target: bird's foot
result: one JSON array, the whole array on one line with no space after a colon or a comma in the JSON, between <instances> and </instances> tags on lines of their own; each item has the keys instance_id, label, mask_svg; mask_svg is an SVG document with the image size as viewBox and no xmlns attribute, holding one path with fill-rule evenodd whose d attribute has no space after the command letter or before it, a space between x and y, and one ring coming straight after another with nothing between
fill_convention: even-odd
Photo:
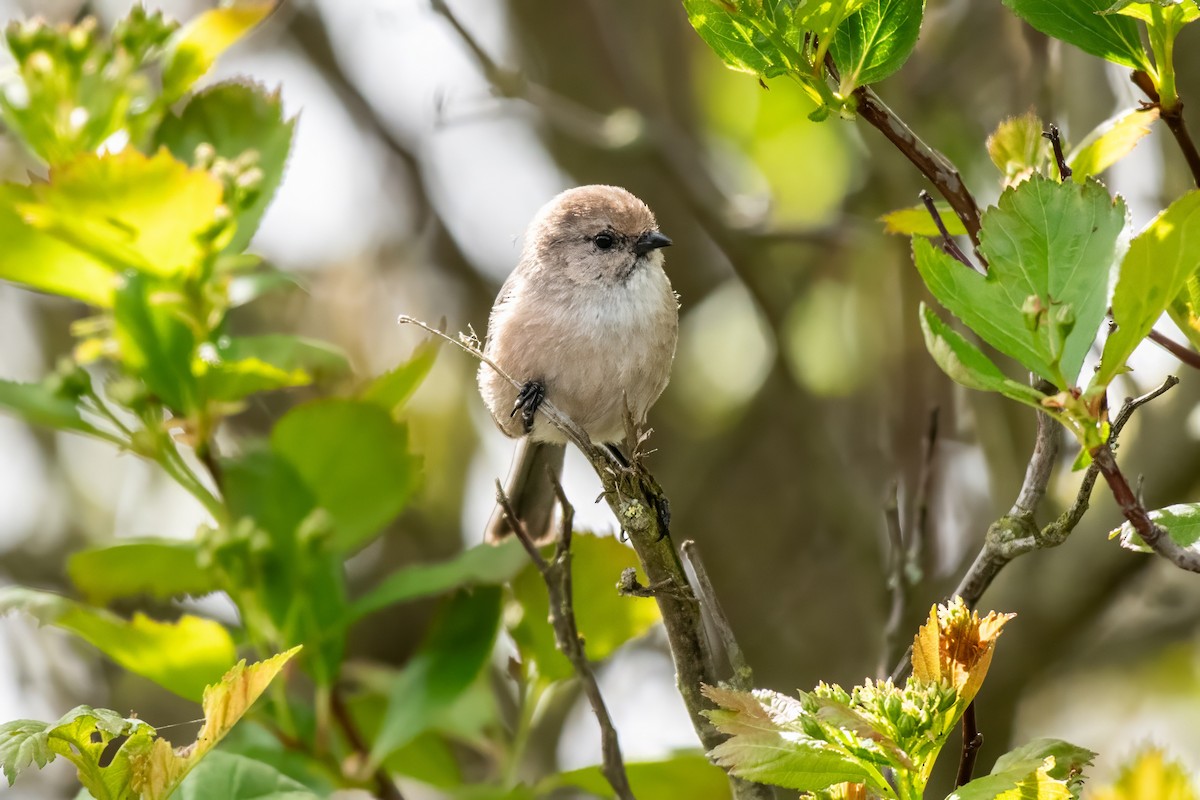
<instances>
[{"instance_id":1,"label":"bird's foot","mask_svg":"<svg viewBox=\"0 0 1200 800\"><path fill-rule=\"evenodd\" d=\"M524 432L528 434L532 430L535 413L545 397L545 388L541 381L527 381L521 389L514 404L510 417L515 416L518 410L521 412Z\"/></svg>"}]
</instances>

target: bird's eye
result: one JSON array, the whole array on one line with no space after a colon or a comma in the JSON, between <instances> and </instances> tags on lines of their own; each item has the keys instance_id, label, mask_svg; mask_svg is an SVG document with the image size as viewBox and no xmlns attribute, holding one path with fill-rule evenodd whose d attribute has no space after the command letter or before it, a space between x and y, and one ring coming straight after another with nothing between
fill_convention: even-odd
<instances>
[{"instance_id":1,"label":"bird's eye","mask_svg":"<svg viewBox=\"0 0 1200 800\"><path fill-rule=\"evenodd\" d=\"M602 250L610 249L614 243L614 237L609 232L603 232L596 235L593 240L597 247Z\"/></svg>"}]
</instances>

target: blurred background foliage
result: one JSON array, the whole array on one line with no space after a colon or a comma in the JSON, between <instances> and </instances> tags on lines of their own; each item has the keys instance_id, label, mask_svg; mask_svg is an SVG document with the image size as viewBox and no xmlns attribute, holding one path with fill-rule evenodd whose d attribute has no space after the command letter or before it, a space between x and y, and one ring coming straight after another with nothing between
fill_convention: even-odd
<instances>
[{"instance_id":1,"label":"blurred background foliage","mask_svg":"<svg viewBox=\"0 0 1200 800\"><path fill-rule=\"evenodd\" d=\"M925 294L904 238L884 235L878 215L915 202L921 177L877 132L858 122L808 120L813 103L786 80L766 85L724 68L692 30L677 0L458 0L447 7L426 0L290 0L218 65L216 79L242 73L281 91L286 115L300 114L288 173L251 248L300 278L295 290L238 312L237 332L290 331L332 341L346 350L360 375L378 374L409 357L422 336L394 325L399 312L481 333L496 290L518 256L523 228L538 206L562 188L583 183L621 184L647 201L674 242L666 266L682 303L681 339L671 385L654 411L651 468L672 500L674 535L696 539L759 684L789 692L825 680L853 684L878 671L889 604L884 501L895 483L902 517L912 524L929 414L938 409L926 546L902 631L911 631L965 570L989 523L1011 506L1033 441L1033 413L1002 398L955 388L925 353L915 311ZM1122 552L1105 534L1121 520L1105 491L1066 545L1011 563L981 605L1016 613L978 703L986 764L1015 741L1052 734L1100 752L1096 773L1111 776L1121 758L1146 740L1169 741L1194 771L1200 767L1200 585L1162 560ZM1137 96L1124 71L1036 34L995 1L931 0L916 53L878 92L904 120L958 165L982 205L994 201L1000 188L983 139L1003 118L1033 109L1076 140ZM0 417L0 581L66 591L65 557L85 546L130 536L190 536L205 515L196 501L148 465L98 444ZM444 558L480 540L492 503L492 481L509 469L512 445L494 429L474 390L474 363L445 350L407 408L412 447L425 461L423 486L390 532L348 563L351 595L404 565ZM78 702L132 709L161 721L193 717L192 708L59 633L10 616L0 621L0 718L52 718ZM630 761L694 745L662 641L653 633L616 654L600 674ZM1146 505L1200 500L1200 390L1187 374L1181 387L1138 413L1121 442L1126 474L1146 473ZM0 378L38 380L72 347L67 325L82 314L75 304L0 284ZM1129 202L1136 228L1189 186L1181 156L1160 126L1105 177ZM355 662L399 665L418 646L436 606L429 601L382 610L354 629L348 653ZM594 719L571 697L561 708L564 737L533 744L567 770L596 762ZM92 12L106 29L129 8L122 0L0 0L0 17L71 20ZM569 461L566 478L581 528L614 529L586 463ZM227 422L226 436L260 434L307 390L267 395ZM1136 395L1179 367L1168 355L1144 346L1114 394ZM1175 50L1181 95L1200 98L1200 26L1189 26ZM60 797L73 785L65 768L0 795ZM1067 446L1044 514L1058 513L1078 487ZM19 180L34 164L8 138L0 139L0 176ZM188 0L146 4L183 19L208 6ZM188 604L228 620L233 608L211 596Z\"/></svg>"}]
</instances>

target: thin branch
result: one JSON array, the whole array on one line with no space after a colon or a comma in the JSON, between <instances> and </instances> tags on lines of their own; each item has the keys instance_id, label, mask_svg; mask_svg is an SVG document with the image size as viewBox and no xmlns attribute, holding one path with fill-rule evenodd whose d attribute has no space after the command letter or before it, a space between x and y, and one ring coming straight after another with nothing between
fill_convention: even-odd
<instances>
[{"instance_id":1,"label":"thin branch","mask_svg":"<svg viewBox=\"0 0 1200 800\"><path fill-rule=\"evenodd\" d=\"M907 590L908 582L906 572L907 549L905 545L900 520L897 494L898 490L897 484L894 480L890 485L884 505L885 524L888 536L888 557L887 580L891 595L890 611L884 628L884 645L878 672L881 677L887 674L888 666L894 659L907 604Z\"/></svg>"},{"instance_id":2,"label":"thin branch","mask_svg":"<svg viewBox=\"0 0 1200 800\"><path fill-rule=\"evenodd\" d=\"M1063 543L1078 524L1087 510L1096 480L1101 473L1101 465L1094 455L1072 505L1055 520L1040 529L1034 523L1033 514L1041 500L1050 475L1053 459L1047 455L1052 431L1057 434L1052 425L1043 426L1042 418L1046 415L1039 412L1038 436L1022 488L1012 509L988 528L984 544L951 596L961 596L969 608L975 608L984 593L1002 569L1015 558L1033 551L1057 546ZM1178 378L1169 375L1159 387L1136 398L1127 399L1111 424L1108 444L1104 446L1111 457L1111 448L1135 410L1160 396L1178 383ZM892 680L899 680L910 667L911 653L910 647L892 672Z\"/></svg>"},{"instance_id":3,"label":"thin branch","mask_svg":"<svg viewBox=\"0 0 1200 800\"><path fill-rule=\"evenodd\" d=\"M869 86L860 86L852 92L857 102L857 113L875 127L905 155L933 184L949 203L963 223L974 245L979 247L980 213L977 203L954 166L944 155L925 144L875 93Z\"/></svg>"},{"instance_id":4,"label":"thin branch","mask_svg":"<svg viewBox=\"0 0 1200 800\"><path fill-rule=\"evenodd\" d=\"M970 782L979 751L983 744L984 738L977 725L975 701L972 701L965 710L962 720L962 747L959 766L955 786L960 787Z\"/></svg>"},{"instance_id":5,"label":"thin branch","mask_svg":"<svg viewBox=\"0 0 1200 800\"><path fill-rule=\"evenodd\" d=\"M1092 450L1093 462L1106 480L1123 514L1147 546L1182 569L1200 573L1200 553L1178 545L1170 536L1167 530L1153 522L1138 495L1131 488L1117 464L1111 448L1107 443Z\"/></svg>"},{"instance_id":6,"label":"thin branch","mask_svg":"<svg viewBox=\"0 0 1200 800\"><path fill-rule=\"evenodd\" d=\"M537 410L580 449L591 464L603 487L603 498L629 538L647 577L660 610L676 670L676 683L699 739L706 750L711 750L726 739L702 712L713 707L701 692L702 685L716 685L732 676L712 673L711 646L705 635L698 601L692 592L680 559L669 536L664 535L662 510L667 507L665 492L641 462L621 465L606 448L595 445L581 428L548 400L544 400ZM474 338L456 339L419 320L402 314L397 321L402 324L413 324L450 343L489 366L517 389L522 386L480 350ZM735 799L746 800L772 797L769 788L730 777Z\"/></svg>"},{"instance_id":7,"label":"thin branch","mask_svg":"<svg viewBox=\"0 0 1200 800\"><path fill-rule=\"evenodd\" d=\"M355 723L340 691L335 687L330 695L330 705L334 716L355 753L366 763L369 759L370 748ZM388 774L385 768L379 767L372 776L380 800L405 800L395 782Z\"/></svg>"},{"instance_id":8,"label":"thin branch","mask_svg":"<svg viewBox=\"0 0 1200 800\"><path fill-rule=\"evenodd\" d=\"M942 237L943 247L947 253L974 271L975 266L960 249L949 232L930 194L925 190L921 190L919 196L927 209Z\"/></svg>"},{"instance_id":9,"label":"thin branch","mask_svg":"<svg viewBox=\"0 0 1200 800\"><path fill-rule=\"evenodd\" d=\"M497 499L511 529L521 542L540 572L548 590L550 617L558 650L568 659L581 683L600 728L602 745L603 773L619 800L635 800L628 781L618 737L586 653L583 641L578 631L573 601L570 551L574 511L553 471L548 472L562 510L561 532L553 560L548 561L543 557L523 523L515 514L501 484L497 481Z\"/></svg>"},{"instance_id":10,"label":"thin branch","mask_svg":"<svg viewBox=\"0 0 1200 800\"><path fill-rule=\"evenodd\" d=\"M1178 101L1172 109L1164 109L1161 104L1161 100L1153 79L1145 72L1138 70L1131 74L1131 80L1146 94L1150 101L1147 106L1159 108L1161 118L1176 140L1193 176L1196 185L1200 188L1200 153L1187 128L1183 115L1183 103Z\"/></svg>"},{"instance_id":11,"label":"thin branch","mask_svg":"<svg viewBox=\"0 0 1200 800\"><path fill-rule=\"evenodd\" d=\"M916 492L914 500L915 516L913 523L913 533L909 538L907 559L910 567L919 570L918 576L924 572L923 557L932 550L928 546L930 534L929 525L929 500L934 469L934 461L939 430L939 408L935 406L930 410L926 433L923 442L923 451Z\"/></svg>"},{"instance_id":12,"label":"thin branch","mask_svg":"<svg viewBox=\"0 0 1200 800\"><path fill-rule=\"evenodd\" d=\"M1185 365L1200 370L1200 354L1173 340L1153 328L1148 335L1149 339L1170 353Z\"/></svg>"},{"instance_id":13,"label":"thin branch","mask_svg":"<svg viewBox=\"0 0 1200 800\"><path fill-rule=\"evenodd\" d=\"M731 625L717 597L696 543L689 539L682 543L680 549L685 565L690 566L695 578L694 588L703 613L710 622L725 652L732 674L728 684L735 689L747 691L753 688L753 673L733 633Z\"/></svg>"}]
</instances>

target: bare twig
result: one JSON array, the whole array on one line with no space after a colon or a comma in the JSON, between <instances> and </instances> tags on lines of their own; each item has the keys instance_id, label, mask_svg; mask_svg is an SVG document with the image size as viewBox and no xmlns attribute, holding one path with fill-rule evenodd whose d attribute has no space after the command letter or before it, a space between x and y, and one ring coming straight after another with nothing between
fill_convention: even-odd
<instances>
[{"instance_id":1,"label":"bare twig","mask_svg":"<svg viewBox=\"0 0 1200 800\"><path fill-rule=\"evenodd\" d=\"M959 766L955 786L960 787L970 782L979 750L982 746L984 741L983 735L978 729L975 702L973 701L967 706L962 719L962 747Z\"/></svg>"},{"instance_id":2,"label":"bare twig","mask_svg":"<svg viewBox=\"0 0 1200 800\"><path fill-rule=\"evenodd\" d=\"M932 197L926 190L921 190L919 196L926 208L941 235L943 247L947 253L974 271L975 267L954 241L937 209Z\"/></svg>"},{"instance_id":3,"label":"bare twig","mask_svg":"<svg viewBox=\"0 0 1200 800\"><path fill-rule=\"evenodd\" d=\"M954 166L944 155L925 144L875 93L869 86L859 86L853 94L857 102L857 112L895 145L933 184L949 203L963 223L974 245L979 247L980 213L977 203Z\"/></svg>"},{"instance_id":4,"label":"bare twig","mask_svg":"<svg viewBox=\"0 0 1200 800\"><path fill-rule=\"evenodd\" d=\"M908 551L905 545L900 519L897 494L898 490L897 484L894 480L890 485L884 505L885 524L888 536L888 556L887 579L891 597L890 611L884 628L884 645L878 673L881 678L888 674L888 665L893 662L900 635L907 602L907 589L908 585L906 565Z\"/></svg>"},{"instance_id":5,"label":"bare twig","mask_svg":"<svg viewBox=\"0 0 1200 800\"><path fill-rule=\"evenodd\" d=\"M1054 124L1050 124L1047 131L1042 132L1042 137L1048 140L1051 144L1057 167L1059 172L1060 182L1065 182L1070 179L1073 173L1067 162L1066 158L1063 152L1061 137L1058 127Z\"/></svg>"},{"instance_id":6,"label":"bare twig","mask_svg":"<svg viewBox=\"0 0 1200 800\"><path fill-rule=\"evenodd\" d=\"M694 588L703 613L709 621L728 658L732 676L728 682L732 688L744 691L753 689L753 673L733 633L731 625L717 597L696 543L689 539L682 543L680 549L686 566L690 566L695 578Z\"/></svg>"},{"instance_id":7,"label":"bare twig","mask_svg":"<svg viewBox=\"0 0 1200 800\"><path fill-rule=\"evenodd\" d=\"M1200 370L1200 354L1160 333L1152 329L1148 335L1149 339L1170 353L1185 365Z\"/></svg>"},{"instance_id":8,"label":"bare twig","mask_svg":"<svg viewBox=\"0 0 1200 800\"><path fill-rule=\"evenodd\" d=\"M936 406L930 409L927 428L923 443L922 458L914 502L914 512L912 532L908 542L908 565L923 574L925 568L923 562L926 553L932 552L928 546L930 534L929 525L929 500L934 469L934 463L939 427L939 410Z\"/></svg>"},{"instance_id":9,"label":"bare twig","mask_svg":"<svg viewBox=\"0 0 1200 800\"><path fill-rule=\"evenodd\" d=\"M1157 107L1160 112L1160 118L1167 126L1176 140L1193 176L1196 185L1200 187L1200 153L1186 126L1183 114L1183 102L1177 101L1171 109L1165 109L1161 104L1161 99L1151 75L1136 69L1130 76L1133 83L1141 89L1150 100L1147 107Z\"/></svg>"},{"instance_id":10,"label":"bare twig","mask_svg":"<svg viewBox=\"0 0 1200 800\"><path fill-rule=\"evenodd\" d=\"M552 560L548 561L543 557L523 523L515 514L501 484L497 481L497 500L509 524L539 570L548 590L550 617L558 650L568 659L581 683L600 728L602 745L602 772L620 800L634 800L625 769L617 732L612 722L578 631L573 602L570 547L571 543L574 511L553 472L548 471L562 510L561 534Z\"/></svg>"},{"instance_id":11,"label":"bare twig","mask_svg":"<svg viewBox=\"0 0 1200 800\"><path fill-rule=\"evenodd\" d=\"M675 666L677 687L702 745L709 751L726 739L702 712L713 707L700 691L702 685L716 685L730 676L713 673L709 642L705 637L699 603L691 591L682 564L671 540L662 529L667 501L661 487L642 463L620 464L607 448L595 445L581 428L548 400L543 400L537 411L574 443L591 464L602 484L603 496L619 523L626 532L653 590L653 595L659 607ZM397 321L402 324L414 324L452 344L490 367L516 388L522 386L480 350L472 340L463 341L450 336L421 321L402 314ZM769 788L730 778L737 800L771 797Z\"/></svg>"}]
</instances>

